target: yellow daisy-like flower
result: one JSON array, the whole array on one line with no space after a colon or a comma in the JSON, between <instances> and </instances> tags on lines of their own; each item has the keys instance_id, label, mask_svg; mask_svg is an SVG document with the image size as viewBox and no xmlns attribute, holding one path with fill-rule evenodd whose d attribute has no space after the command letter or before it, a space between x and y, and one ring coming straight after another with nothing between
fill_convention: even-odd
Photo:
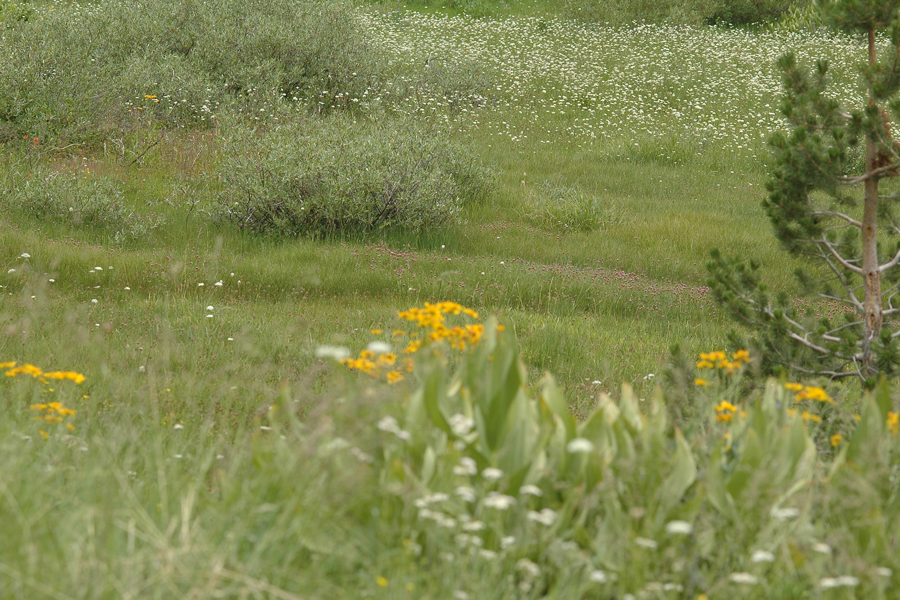
<instances>
[{"instance_id":1,"label":"yellow daisy-like flower","mask_svg":"<svg viewBox=\"0 0 900 600\"><path fill-rule=\"evenodd\" d=\"M708 382L704 380L699 378L695 378L694 382L696 386L708 386L709 384Z\"/></svg>"},{"instance_id":2,"label":"yellow daisy-like flower","mask_svg":"<svg viewBox=\"0 0 900 600\"><path fill-rule=\"evenodd\" d=\"M890 411L888 413L886 423L889 430L891 431L892 435L897 435L900 430L900 413Z\"/></svg>"},{"instance_id":3,"label":"yellow daisy-like flower","mask_svg":"<svg viewBox=\"0 0 900 600\"><path fill-rule=\"evenodd\" d=\"M842 435L838 433L831 436L830 440L832 447L836 447L843 443L843 439Z\"/></svg>"}]
</instances>

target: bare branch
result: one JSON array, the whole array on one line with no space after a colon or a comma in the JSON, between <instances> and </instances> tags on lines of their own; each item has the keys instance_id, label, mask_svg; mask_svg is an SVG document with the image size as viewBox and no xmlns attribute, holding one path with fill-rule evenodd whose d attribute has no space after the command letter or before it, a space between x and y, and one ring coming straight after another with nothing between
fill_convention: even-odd
<instances>
[{"instance_id":1,"label":"bare branch","mask_svg":"<svg viewBox=\"0 0 900 600\"><path fill-rule=\"evenodd\" d=\"M820 243L827 248L839 263L847 269L857 274L862 275L862 269L851 264L837 253L830 242L823 236Z\"/></svg>"},{"instance_id":2,"label":"bare branch","mask_svg":"<svg viewBox=\"0 0 900 600\"><path fill-rule=\"evenodd\" d=\"M900 262L900 248L894 256L889 262L885 263L878 268L879 272L883 272L895 266Z\"/></svg>"},{"instance_id":3,"label":"bare branch","mask_svg":"<svg viewBox=\"0 0 900 600\"><path fill-rule=\"evenodd\" d=\"M859 221L849 216L839 212L831 211L817 211L810 214L817 216L821 216L836 217L844 220L855 227L860 228L862 227L862 223ZM834 229L840 229L838 228L831 228Z\"/></svg>"}]
</instances>

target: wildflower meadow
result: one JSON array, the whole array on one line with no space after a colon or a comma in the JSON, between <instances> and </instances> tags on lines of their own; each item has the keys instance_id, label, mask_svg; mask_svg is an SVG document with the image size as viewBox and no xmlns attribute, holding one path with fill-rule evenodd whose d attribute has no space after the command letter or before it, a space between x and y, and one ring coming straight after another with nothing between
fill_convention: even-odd
<instances>
[{"instance_id":1,"label":"wildflower meadow","mask_svg":"<svg viewBox=\"0 0 900 600\"><path fill-rule=\"evenodd\" d=\"M867 84L850 59L867 51L867 39L822 24L814 2L759 3L668 1L652 14L641 2L534 1L163 0L0 1L0 493L0 598L509 599L896 599L900 530L900 395L892 378L821 377L801 369L773 369L753 334L717 302L706 266L714 249L763 266L758 283L804 319L838 321L848 309L837 301L811 297L793 272L814 265L780 248L762 205L773 158L767 139L788 129L777 59L789 51L808 68L827 60L830 99L863 111ZM881 34L872 43L883 54L897 45Z\"/></svg>"}]
</instances>

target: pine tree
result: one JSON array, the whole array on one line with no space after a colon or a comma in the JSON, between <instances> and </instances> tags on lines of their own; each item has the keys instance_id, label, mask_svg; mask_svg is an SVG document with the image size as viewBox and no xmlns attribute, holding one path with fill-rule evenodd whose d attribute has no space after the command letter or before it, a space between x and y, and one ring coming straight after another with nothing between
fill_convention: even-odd
<instances>
[{"instance_id":1,"label":"pine tree","mask_svg":"<svg viewBox=\"0 0 900 600\"><path fill-rule=\"evenodd\" d=\"M738 320L758 330L757 341L770 368L779 365L794 371L838 377L857 376L871 384L877 374L892 375L900 361L895 342L900 333L893 331L900 308L900 224L897 214L900 191L885 195L890 179L900 175L900 144L892 139L891 123L900 119L900 0L824 0L821 6L828 21L852 35L860 35L867 43L867 54L860 59L863 93L859 108L845 108L828 95L828 64L820 60L812 71L799 65L792 53L778 59L786 91L781 110L789 125L787 133L777 133L769 139L775 155L775 165L767 183L768 196L763 205L779 241L788 252L808 259L809 269L797 273L803 291L840 308L837 314L817 319L799 302L789 300L783 293L773 298L759 281L758 264L746 265L715 252L709 266L711 290ZM876 50L881 46L889 35L890 47L879 54Z\"/></svg>"}]
</instances>

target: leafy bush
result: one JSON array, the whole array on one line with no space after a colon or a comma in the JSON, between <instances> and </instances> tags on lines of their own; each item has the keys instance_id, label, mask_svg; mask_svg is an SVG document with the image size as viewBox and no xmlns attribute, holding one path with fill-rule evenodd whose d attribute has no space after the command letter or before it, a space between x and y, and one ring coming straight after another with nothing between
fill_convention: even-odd
<instances>
[{"instance_id":1,"label":"leafy bush","mask_svg":"<svg viewBox=\"0 0 900 600\"><path fill-rule=\"evenodd\" d=\"M372 342L359 358L343 358L343 364L377 378L383 375L376 365L400 361L392 352L410 338L417 341L403 351L414 379L408 388L402 382L373 425L376 434L319 443L371 467L379 491L368 493L401 552L412 556L438 580L443 568L474 574L451 584L472 597L483 597L497 585L513 586L521 597L660 597L668 591L685 598L727 589L744 590L749 598L797 597L785 591L850 586L859 597L882 597L897 562L889 548L898 537L897 482L886 475L900 448L900 420L888 386L862 401L858 425L816 447L815 438L834 402L823 388L769 381L763 389L748 392L735 384L750 357L746 352L702 354L695 420L699 426L685 433L667 422L663 389L646 405L625 385L618 403L601 394L597 407L583 422L576 422L551 376L529 387L514 337L489 319L472 343L460 346L454 336L441 336L465 310L451 302L400 312L400 318L417 323L419 332L395 332L390 341ZM331 347L320 355L344 356ZM474 325L454 326L468 332Z\"/></svg>"},{"instance_id":2,"label":"leafy bush","mask_svg":"<svg viewBox=\"0 0 900 600\"><path fill-rule=\"evenodd\" d=\"M365 43L352 17L352 8L340 0L226 0L214 3L192 0L174 3L161 0L105 0L97 4L63 4L34 10L28 20L4 21L6 27L0 37L0 128L8 138L25 134L67 141L100 141L114 131L131 127L134 114L142 112L171 126L209 126L215 113L227 105L260 116L259 108L286 99L308 102L317 108L353 105L361 100L376 78L377 54Z\"/></svg>"},{"instance_id":3,"label":"leafy bush","mask_svg":"<svg viewBox=\"0 0 900 600\"><path fill-rule=\"evenodd\" d=\"M68 173L39 169L26 172L10 171L1 189L6 206L10 209L38 220L88 228L107 233L112 243L122 244L144 239L163 222L159 217L143 215L133 211L124 204L120 185L115 181L86 172L78 173Z\"/></svg>"},{"instance_id":4,"label":"leafy bush","mask_svg":"<svg viewBox=\"0 0 900 600\"><path fill-rule=\"evenodd\" d=\"M577 231L591 231L622 223L624 219L620 210L596 197L586 193L575 186L558 185L547 180L538 186L526 189L523 200L522 209L525 219L536 226L548 229L557 229Z\"/></svg>"},{"instance_id":5,"label":"leafy bush","mask_svg":"<svg viewBox=\"0 0 900 600\"><path fill-rule=\"evenodd\" d=\"M451 222L457 218L463 206L487 196L491 188L489 172L464 150L448 142L441 134L404 121L391 120L354 122L347 117L336 117L259 132L241 130L227 141L226 156L218 171L221 186L219 218L256 233L294 236L329 234L397 227L418 230Z\"/></svg>"}]
</instances>

